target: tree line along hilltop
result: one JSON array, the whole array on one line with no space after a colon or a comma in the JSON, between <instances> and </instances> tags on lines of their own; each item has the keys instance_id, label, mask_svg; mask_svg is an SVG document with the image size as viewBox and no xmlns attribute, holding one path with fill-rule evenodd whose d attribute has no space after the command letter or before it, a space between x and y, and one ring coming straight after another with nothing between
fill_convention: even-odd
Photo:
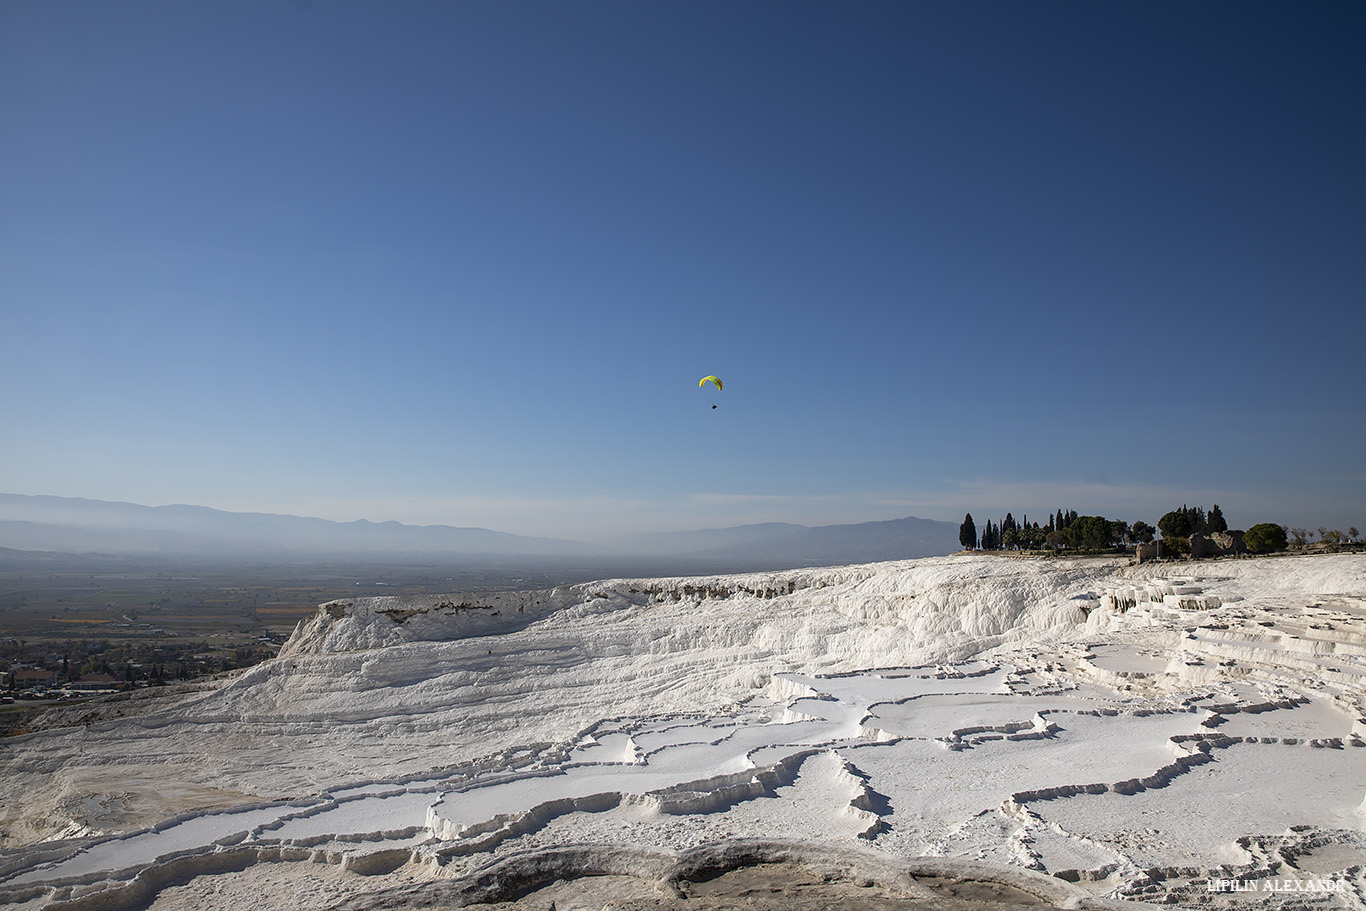
<instances>
[{"instance_id":1,"label":"tree line along hilltop","mask_svg":"<svg viewBox=\"0 0 1366 911\"><path fill-rule=\"evenodd\" d=\"M1017 522L1009 512L998 525L989 519L980 531L969 512L959 527L959 540L963 547L971 550L1056 551L1064 549L1088 553L1114 552L1131 546L1152 543L1160 531L1163 549L1171 556L1189 555L1191 536L1231 535L1241 542L1241 548L1252 553L1268 553L1285 550L1293 544L1298 548L1305 548L1313 533L1303 528L1288 528L1275 523L1259 523L1246 530L1230 530L1218 503L1207 512L1201 507L1182 506L1163 515L1155 527L1141 520L1133 522L1091 515L1080 515L1074 510L1058 510L1043 523L1029 521L1026 516ZM1346 533L1321 527L1317 530L1320 545L1332 549L1360 543L1359 529L1352 527Z\"/></svg>"}]
</instances>

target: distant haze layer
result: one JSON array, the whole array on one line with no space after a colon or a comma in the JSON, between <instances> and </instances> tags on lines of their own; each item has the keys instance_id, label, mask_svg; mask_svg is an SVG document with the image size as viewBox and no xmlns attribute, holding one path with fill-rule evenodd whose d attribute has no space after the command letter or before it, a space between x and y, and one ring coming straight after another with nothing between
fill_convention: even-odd
<instances>
[{"instance_id":1,"label":"distant haze layer","mask_svg":"<svg viewBox=\"0 0 1366 911\"><path fill-rule=\"evenodd\" d=\"M947 555L959 549L955 524L911 517L888 521L816 527L779 523L635 536L597 545L571 540L522 536L481 528L406 525L395 522L335 522L323 519L253 513L236 513L186 505L152 507L85 499L0 494L0 547L58 552L243 559L322 557L467 559L488 556L599 558L610 556L684 558L760 568L876 561Z\"/></svg>"}]
</instances>

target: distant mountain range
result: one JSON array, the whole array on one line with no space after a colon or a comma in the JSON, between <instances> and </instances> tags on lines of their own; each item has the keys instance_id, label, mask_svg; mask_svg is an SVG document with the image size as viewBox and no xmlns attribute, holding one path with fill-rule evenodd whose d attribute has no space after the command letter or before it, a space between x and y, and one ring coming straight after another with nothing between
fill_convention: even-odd
<instances>
[{"instance_id":1,"label":"distant mountain range","mask_svg":"<svg viewBox=\"0 0 1366 911\"><path fill-rule=\"evenodd\" d=\"M889 521L815 527L778 523L633 536L602 547L561 539L520 536L477 527L418 526L362 520L345 522L282 515L228 512L198 506L178 505L154 507L86 499L0 494L0 548L67 553L289 561L311 559L407 559L472 561L484 557L606 558L615 556L698 561L756 569L871 562L943 555L960 550L956 524L911 517Z\"/></svg>"}]
</instances>

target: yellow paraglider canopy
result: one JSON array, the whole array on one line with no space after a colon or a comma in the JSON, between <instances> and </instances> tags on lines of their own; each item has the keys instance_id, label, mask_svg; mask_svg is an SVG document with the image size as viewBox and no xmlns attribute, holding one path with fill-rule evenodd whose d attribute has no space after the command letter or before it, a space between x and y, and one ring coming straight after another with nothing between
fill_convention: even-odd
<instances>
[{"instance_id":1,"label":"yellow paraglider canopy","mask_svg":"<svg viewBox=\"0 0 1366 911\"><path fill-rule=\"evenodd\" d=\"M709 381L711 381L719 391L723 389L722 381L717 377L713 375L703 377L699 382L699 389Z\"/></svg>"}]
</instances>

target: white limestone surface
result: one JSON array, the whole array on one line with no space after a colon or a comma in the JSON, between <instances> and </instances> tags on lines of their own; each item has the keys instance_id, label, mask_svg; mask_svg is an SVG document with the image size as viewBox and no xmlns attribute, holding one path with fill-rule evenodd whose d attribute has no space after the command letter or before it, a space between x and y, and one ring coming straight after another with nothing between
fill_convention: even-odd
<instances>
[{"instance_id":1,"label":"white limestone surface","mask_svg":"<svg viewBox=\"0 0 1366 911\"><path fill-rule=\"evenodd\" d=\"M317 861L334 866L323 891L291 893L295 907L338 907L351 897L457 879L494 860L581 843L682 852L730 839L773 838L869 849L893 858L932 857L1058 874L1096 900L1140 899L1200 907L1366 907L1366 720L1366 557L1336 555L1129 566L1125 560L1045 561L972 556L722 577L603 581L542 592L328 603L298 629L279 658L144 714L0 742L0 902L20 907L191 907L231 907L185 882L315 881ZM1210 891L1211 880L1265 883L1296 870L1332 891Z\"/></svg>"}]
</instances>

